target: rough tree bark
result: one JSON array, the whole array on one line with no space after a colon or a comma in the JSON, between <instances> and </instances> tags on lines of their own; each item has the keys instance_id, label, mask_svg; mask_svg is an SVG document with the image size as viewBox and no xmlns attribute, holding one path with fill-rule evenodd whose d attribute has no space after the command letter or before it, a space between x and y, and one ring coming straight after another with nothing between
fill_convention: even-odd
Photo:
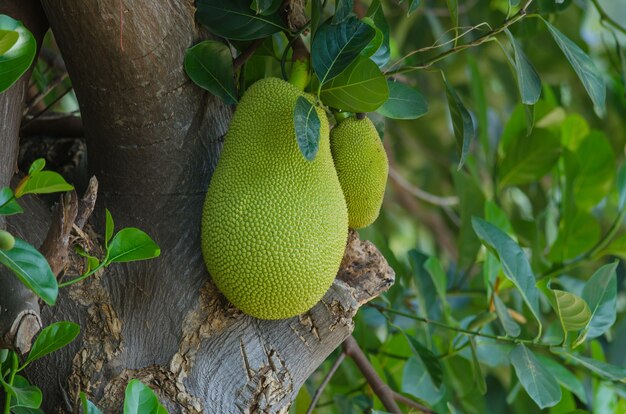
<instances>
[{"instance_id":1,"label":"rough tree bark","mask_svg":"<svg viewBox=\"0 0 626 414\"><path fill-rule=\"evenodd\" d=\"M41 310L44 325L59 320L71 320L81 324L81 336L75 343L32 366L27 375L44 390L44 412L70 411L79 391L85 391L104 412L119 412L126 383L131 378L138 378L155 389L171 413L286 412L304 381L352 331L352 318L360 305L390 286L395 275L373 245L359 241L352 233L340 275L322 301L307 314L283 321L261 321L239 313L216 291L202 261L199 244L201 208L208 183L218 157L232 110L193 85L182 71L184 50L204 36L194 21L193 0L157 2L150 0L41 0L60 47L79 100L88 147L89 168L101 183L94 224L103 223L103 206L111 211L118 227L137 226L152 236L160 246L163 254L156 260L120 265L61 291L57 306ZM42 209L14 218L11 229L40 241L48 228L42 224L32 225Z\"/></svg>"}]
</instances>

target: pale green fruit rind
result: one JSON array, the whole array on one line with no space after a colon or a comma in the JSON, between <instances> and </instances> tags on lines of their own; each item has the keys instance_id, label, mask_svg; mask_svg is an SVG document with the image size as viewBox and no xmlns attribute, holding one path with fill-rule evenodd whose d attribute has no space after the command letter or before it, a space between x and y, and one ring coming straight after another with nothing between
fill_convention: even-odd
<instances>
[{"instance_id":1,"label":"pale green fruit rind","mask_svg":"<svg viewBox=\"0 0 626 414\"><path fill-rule=\"evenodd\" d=\"M6 251L10 250L14 247L15 243L15 239L14 238L11 234L6 231L2 230L0 230L0 249Z\"/></svg>"},{"instance_id":2,"label":"pale green fruit rind","mask_svg":"<svg viewBox=\"0 0 626 414\"><path fill-rule=\"evenodd\" d=\"M283 319L303 313L315 305L324 295L334 280L344 253L348 227L347 208L330 153L328 121L323 110L316 108L321 124L319 151L314 161L307 161L301 154L296 141L293 116L296 100L305 94L290 84L275 77L259 81L251 86L240 101L226 136L223 150L207 192L202 219L202 249L207 268L217 286L227 299L245 313L264 319Z\"/></svg>"},{"instance_id":3,"label":"pale green fruit rind","mask_svg":"<svg viewBox=\"0 0 626 414\"><path fill-rule=\"evenodd\" d=\"M356 229L366 227L375 221L379 214L383 199L388 175L388 160L384 148L374 125L368 118L360 119L352 117L341 121L330 133L331 149L340 183L347 203L349 218L349 227Z\"/></svg>"}]
</instances>

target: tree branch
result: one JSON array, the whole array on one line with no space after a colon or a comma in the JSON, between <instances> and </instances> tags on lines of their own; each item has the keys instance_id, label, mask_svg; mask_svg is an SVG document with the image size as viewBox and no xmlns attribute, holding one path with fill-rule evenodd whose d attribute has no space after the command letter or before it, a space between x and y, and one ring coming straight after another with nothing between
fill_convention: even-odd
<instances>
[{"instance_id":1,"label":"tree branch","mask_svg":"<svg viewBox=\"0 0 626 414\"><path fill-rule=\"evenodd\" d=\"M600 4L598 0L591 0L592 4L594 5L600 16L601 22L605 22L620 32L626 35L626 28L622 26L614 20L604 11Z\"/></svg>"},{"instance_id":2,"label":"tree branch","mask_svg":"<svg viewBox=\"0 0 626 414\"><path fill-rule=\"evenodd\" d=\"M325 388L344 360L346 356L346 352L342 352L332 365L331 368L316 391L313 397L306 414L312 414Z\"/></svg>"}]
</instances>

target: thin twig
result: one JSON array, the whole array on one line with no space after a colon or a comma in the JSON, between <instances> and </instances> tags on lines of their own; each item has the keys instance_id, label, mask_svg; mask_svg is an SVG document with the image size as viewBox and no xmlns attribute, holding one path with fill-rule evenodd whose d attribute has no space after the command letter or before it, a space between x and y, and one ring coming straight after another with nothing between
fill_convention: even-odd
<instances>
[{"instance_id":1,"label":"thin twig","mask_svg":"<svg viewBox=\"0 0 626 414\"><path fill-rule=\"evenodd\" d=\"M306 414L311 414L315 408L325 388L339 367L346 357L346 353L342 352L333 364L331 368L316 391L313 397Z\"/></svg>"},{"instance_id":2,"label":"thin twig","mask_svg":"<svg viewBox=\"0 0 626 414\"><path fill-rule=\"evenodd\" d=\"M617 30L624 34L626 34L626 28L622 26L610 17L602 8L598 1L599 0L591 0L592 4L594 5L600 16L600 21L604 21L610 25Z\"/></svg>"},{"instance_id":3,"label":"thin twig","mask_svg":"<svg viewBox=\"0 0 626 414\"><path fill-rule=\"evenodd\" d=\"M245 50L233 60L233 69L236 70L245 63L262 44L263 44L264 40L262 37L261 39L257 39L252 42L246 50Z\"/></svg>"},{"instance_id":4,"label":"thin twig","mask_svg":"<svg viewBox=\"0 0 626 414\"><path fill-rule=\"evenodd\" d=\"M74 89L71 86L60 95L44 109L23 122L21 128L23 128L30 123L41 116L46 113L57 103L71 91Z\"/></svg>"},{"instance_id":5,"label":"thin twig","mask_svg":"<svg viewBox=\"0 0 626 414\"><path fill-rule=\"evenodd\" d=\"M380 378L353 336L350 336L344 341L343 346L344 352L351 357L365 378L375 394L377 395L387 410L388 411L394 414L401 414L402 412L394 399L393 390Z\"/></svg>"},{"instance_id":6,"label":"thin twig","mask_svg":"<svg viewBox=\"0 0 626 414\"><path fill-rule=\"evenodd\" d=\"M391 168L389 170L389 176L403 188L408 192L421 200L429 203L435 205L444 207L457 205L459 202L459 198L455 196L445 197L437 196L414 186L405 179L395 169Z\"/></svg>"}]
</instances>

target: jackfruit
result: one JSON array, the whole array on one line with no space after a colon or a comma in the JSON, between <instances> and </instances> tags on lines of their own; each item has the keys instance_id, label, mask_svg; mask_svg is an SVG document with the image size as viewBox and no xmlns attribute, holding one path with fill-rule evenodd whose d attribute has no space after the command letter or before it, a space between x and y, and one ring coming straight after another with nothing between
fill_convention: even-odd
<instances>
[{"instance_id":1,"label":"jackfruit","mask_svg":"<svg viewBox=\"0 0 626 414\"><path fill-rule=\"evenodd\" d=\"M339 179L347 203L349 218L349 227L356 229L366 227L375 221L379 214L385 190L388 172L388 161L384 148L374 125L369 118L359 119L352 117L342 121L331 130L330 137L332 154Z\"/></svg>"},{"instance_id":2,"label":"jackfruit","mask_svg":"<svg viewBox=\"0 0 626 414\"><path fill-rule=\"evenodd\" d=\"M313 103L313 98L287 82L276 78L267 78L254 83L243 96L231 121L222 152L208 189L203 210L201 238L203 255L208 270L217 286L229 301L245 313L264 319L279 319L291 317L307 311L321 299L334 280L344 253L348 230L347 208L331 156L328 121L323 109L315 108L321 123L319 149L314 161L307 161L300 152L295 136L294 111L297 98L304 95Z\"/></svg>"},{"instance_id":3,"label":"jackfruit","mask_svg":"<svg viewBox=\"0 0 626 414\"><path fill-rule=\"evenodd\" d=\"M0 250L4 250L6 251L10 250L14 247L15 243L15 239L14 238L9 232L2 230L0 230Z\"/></svg>"}]
</instances>

